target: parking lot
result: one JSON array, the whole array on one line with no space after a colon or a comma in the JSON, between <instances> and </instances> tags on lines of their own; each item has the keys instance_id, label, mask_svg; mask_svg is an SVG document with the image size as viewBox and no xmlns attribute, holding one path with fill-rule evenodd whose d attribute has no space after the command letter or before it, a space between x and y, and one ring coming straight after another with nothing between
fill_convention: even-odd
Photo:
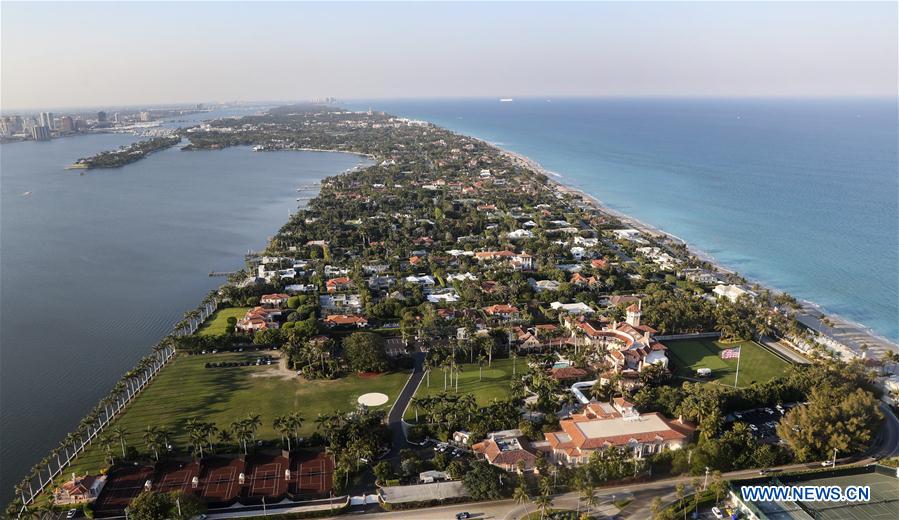
<instances>
[{"instance_id":1,"label":"parking lot","mask_svg":"<svg viewBox=\"0 0 899 520\"><path fill-rule=\"evenodd\" d=\"M749 427L753 434L760 442L774 444L781 442L776 432L776 427L780 420L787 411L797 405L797 402L773 407L760 408L738 412L728 415L727 421L731 423L736 422L740 422L744 423Z\"/></svg>"}]
</instances>

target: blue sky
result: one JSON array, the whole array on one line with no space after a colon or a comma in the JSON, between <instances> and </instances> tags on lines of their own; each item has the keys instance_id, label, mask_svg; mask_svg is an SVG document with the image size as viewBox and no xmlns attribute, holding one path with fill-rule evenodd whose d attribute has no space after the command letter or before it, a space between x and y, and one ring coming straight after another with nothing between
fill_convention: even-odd
<instances>
[{"instance_id":1,"label":"blue sky","mask_svg":"<svg viewBox=\"0 0 899 520\"><path fill-rule=\"evenodd\" d=\"M124 3L2 3L0 99L4 109L190 101L281 100L326 96L345 98L562 95L599 96L891 96L897 95L897 3L729 2L673 3L425 3Z\"/></svg>"}]
</instances>

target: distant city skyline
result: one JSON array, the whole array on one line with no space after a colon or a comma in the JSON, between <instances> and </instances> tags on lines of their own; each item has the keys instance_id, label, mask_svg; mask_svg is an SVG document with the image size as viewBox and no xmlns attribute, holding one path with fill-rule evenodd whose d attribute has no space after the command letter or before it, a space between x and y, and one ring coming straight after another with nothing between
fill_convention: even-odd
<instances>
[{"instance_id":1,"label":"distant city skyline","mask_svg":"<svg viewBox=\"0 0 899 520\"><path fill-rule=\"evenodd\" d=\"M897 96L897 3L783 3L767 2L518 4L244 3L2 3L0 106L4 111L248 100L294 100L331 96L341 99L431 97L620 96L776 96Z\"/></svg>"}]
</instances>

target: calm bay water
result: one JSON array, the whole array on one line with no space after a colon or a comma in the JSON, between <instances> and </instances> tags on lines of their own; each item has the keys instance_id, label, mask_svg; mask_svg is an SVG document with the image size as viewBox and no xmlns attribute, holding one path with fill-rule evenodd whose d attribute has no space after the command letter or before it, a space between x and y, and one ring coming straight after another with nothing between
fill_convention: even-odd
<instances>
[{"instance_id":1,"label":"calm bay water","mask_svg":"<svg viewBox=\"0 0 899 520\"><path fill-rule=\"evenodd\" d=\"M469 100L364 101L349 104L356 109L374 108L407 117L427 120L528 156L561 175L561 181L590 193L608 206L682 238L742 274L820 305L828 310L868 326L879 334L899 342L899 258L897 254L897 100L684 100L568 99Z\"/></svg>"},{"instance_id":2,"label":"calm bay water","mask_svg":"<svg viewBox=\"0 0 899 520\"><path fill-rule=\"evenodd\" d=\"M76 159L140 139L133 136L105 134L54 140L46 143L14 143L0 147L0 242L0 449L0 502L11 498L13 485L62 438L135 362L211 289L224 280L206 276L211 271L230 271L243 266L243 254L249 249L260 249L297 206L295 188L354 167L361 160L353 155L309 152L254 153L247 148L189 152L171 148L120 169L81 171L62 168Z\"/></svg>"}]
</instances>

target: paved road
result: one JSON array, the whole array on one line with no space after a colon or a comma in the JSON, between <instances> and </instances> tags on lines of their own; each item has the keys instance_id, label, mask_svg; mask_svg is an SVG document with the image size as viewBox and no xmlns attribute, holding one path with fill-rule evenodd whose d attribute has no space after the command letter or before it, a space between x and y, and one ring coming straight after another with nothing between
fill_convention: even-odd
<instances>
[{"instance_id":1,"label":"paved road","mask_svg":"<svg viewBox=\"0 0 899 520\"><path fill-rule=\"evenodd\" d=\"M402 423L402 417L411 399L414 395L420 383L424 376L423 366L426 354L419 351L412 353L413 363L413 373L397 398L389 413L387 418L388 426L392 435L392 447L387 459L394 459L398 458L400 450L406 447L407 443Z\"/></svg>"},{"instance_id":2,"label":"paved road","mask_svg":"<svg viewBox=\"0 0 899 520\"><path fill-rule=\"evenodd\" d=\"M787 357L789 359L798 364L810 364L809 360L791 348L780 343L775 339L765 336L760 337L760 342L767 347L776 351Z\"/></svg>"},{"instance_id":3,"label":"paved road","mask_svg":"<svg viewBox=\"0 0 899 520\"><path fill-rule=\"evenodd\" d=\"M879 407L884 415L884 424L880 434L880 441L877 446L872 451L872 456L879 457L884 457L899 456L899 420L893 412L891 408L882 402Z\"/></svg>"}]
</instances>

